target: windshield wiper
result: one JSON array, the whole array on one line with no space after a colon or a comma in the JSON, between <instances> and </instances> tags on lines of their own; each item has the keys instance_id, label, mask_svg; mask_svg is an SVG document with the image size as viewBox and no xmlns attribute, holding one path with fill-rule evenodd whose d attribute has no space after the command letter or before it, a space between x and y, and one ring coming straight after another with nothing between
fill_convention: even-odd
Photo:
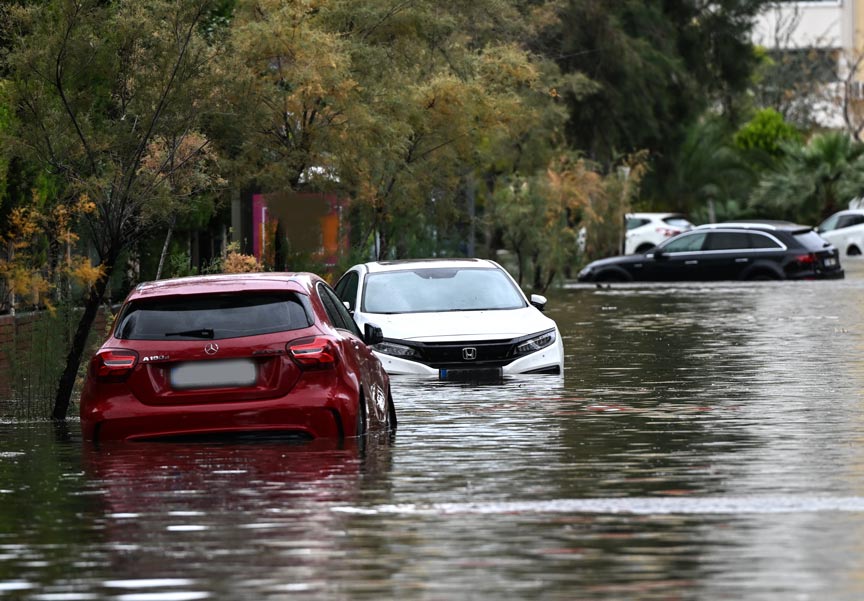
<instances>
[{"instance_id":1,"label":"windshield wiper","mask_svg":"<svg viewBox=\"0 0 864 601\"><path fill-rule=\"evenodd\" d=\"M190 330L166 333L165 334L166 337L173 336L184 336L200 338L207 338L212 339L214 336L214 330L209 328L201 328L203 329Z\"/></svg>"}]
</instances>

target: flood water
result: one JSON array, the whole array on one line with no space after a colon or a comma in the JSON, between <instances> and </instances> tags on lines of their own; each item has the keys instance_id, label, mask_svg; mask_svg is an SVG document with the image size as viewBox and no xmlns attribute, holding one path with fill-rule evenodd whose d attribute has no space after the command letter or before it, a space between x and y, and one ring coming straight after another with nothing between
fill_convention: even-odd
<instances>
[{"instance_id":1,"label":"flood water","mask_svg":"<svg viewBox=\"0 0 864 601\"><path fill-rule=\"evenodd\" d=\"M370 439L365 448L257 442L233 445L154 443L88 448L72 421L65 436L42 422L0 424L0 599L162 601L205 599L455 599L864 600L864 263L849 259L845 281L810 282L573 286L550 295L549 315L560 323L567 355L565 377L512 378L500 385L473 385L395 378L393 388L401 425L394 441Z\"/></svg>"}]
</instances>

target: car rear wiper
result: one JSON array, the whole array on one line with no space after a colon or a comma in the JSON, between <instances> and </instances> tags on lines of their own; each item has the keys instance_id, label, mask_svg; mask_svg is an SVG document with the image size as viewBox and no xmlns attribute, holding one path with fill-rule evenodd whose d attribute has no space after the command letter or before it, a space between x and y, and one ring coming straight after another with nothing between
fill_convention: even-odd
<instances>
[{"instance_id":1,"label":"car rear wiper","mask_svg":"<svg viewBox=\"0 0 864 601\"><path fill-rule=\"evenodd\" d=\"M173 336L184 336L202 338L207 338L212 339L214 336L214 330L209 328L201 328L203 329L190 330L166 333L165 334L166 337Z\"/></svg>"}]
</instances>

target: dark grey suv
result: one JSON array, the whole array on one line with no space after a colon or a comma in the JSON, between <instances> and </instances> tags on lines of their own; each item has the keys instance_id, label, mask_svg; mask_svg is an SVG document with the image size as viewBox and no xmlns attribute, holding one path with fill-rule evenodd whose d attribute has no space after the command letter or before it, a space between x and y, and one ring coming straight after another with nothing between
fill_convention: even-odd
<instances>
[{"instance_id":1,"label":"dark grey suv","mask_svg":"<svg viewBox=\"0 0 864 601\"><path fill-rule=\"evenodd\" d=\"M838 250L809 227L786 222L728 222L700 226L669 239L648 253L614 257L591 262L579 273L578 280L587 282L749 280L844 278L844 272L840 264Z\"/></svg>"}]
</instances>

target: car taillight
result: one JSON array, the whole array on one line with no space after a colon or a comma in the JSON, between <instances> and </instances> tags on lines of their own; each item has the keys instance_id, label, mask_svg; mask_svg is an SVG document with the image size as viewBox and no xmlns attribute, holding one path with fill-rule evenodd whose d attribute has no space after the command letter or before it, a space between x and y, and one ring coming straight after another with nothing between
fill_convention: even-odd
<instances>
[{"instance_id":1,"label":"car taillight","mask_svg":"<svg viewBox=\"0 0 864 601\"><path fill-rule=\"evenodd\" d=\"M656 232L667 238L681 233L681 230L676 229L664 228L656 228Z\"/></svg>"},{"instance_id":2,"label":"car taillight","mask_svg":"<svg viewBox=\"0 0 864 601\"><path fill-rule=\"evenodd\" d=\"M105 349L98 352L94 357L92 361L92 367L93 375L98 379L114 381L122 381L131 373L138 361L138 355L135 351L124 349Z\"/></svg>"},{"instance_id":3,"label":"car taillight","mask_svg":"<svg viewBox=\"0 0 864 601\"><path fill-rule=\"evenodd\" d=\"M333 341L324 337L316 337L297 340L291 342L286 345L287 351L292 358L300 367L310 369L325 369L335 367L337 360L337 353L335 345Z\"/></svg>"},{"instance_id":4,"label":"car taillight","mask_svg":"<svg viewBox=\"0 0 864 601\"><path fill-rule=\"evenodd\" d=\"M798 255L794 257L794 261L802 265L808 265L817 263L817 258L815 253L804 254Z\"/></svg>"}]
</instances>

